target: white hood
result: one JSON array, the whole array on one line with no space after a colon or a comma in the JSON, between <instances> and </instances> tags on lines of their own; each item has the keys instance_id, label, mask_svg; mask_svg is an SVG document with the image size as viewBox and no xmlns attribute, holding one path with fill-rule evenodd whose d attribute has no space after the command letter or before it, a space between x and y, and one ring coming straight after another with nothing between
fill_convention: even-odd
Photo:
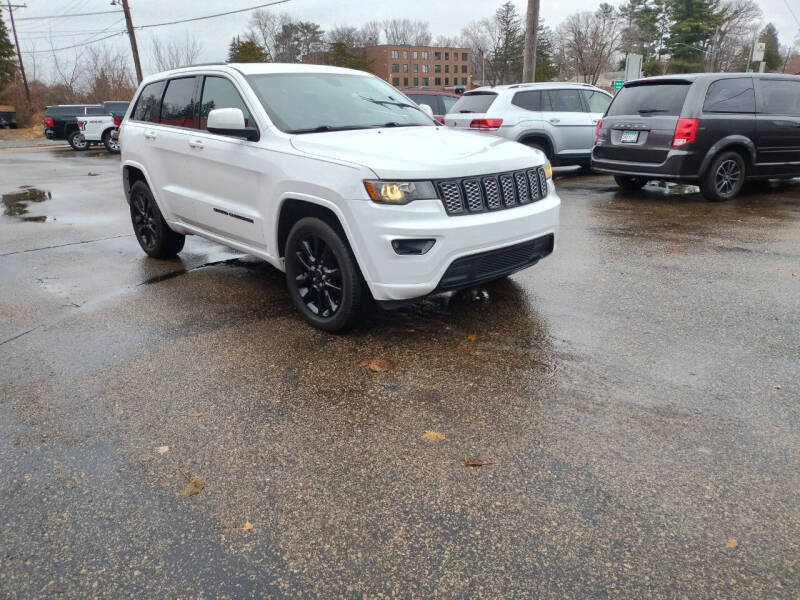
<instances>
[{"instance_id":1,"label":"white hood","mask_svg":"<svg viewBox=\"0 0 800 600\"><path fill-rule=\"evenodd\" d=\"M290 141L297 150L311 155L360 164L372 170L380 179L435 179L476 175L521 169L543 164L545 159L542 154L521 144L483 133L454 131L443 127L418 126L329 132L295 135Z\"/></svg>"}]
</instances>

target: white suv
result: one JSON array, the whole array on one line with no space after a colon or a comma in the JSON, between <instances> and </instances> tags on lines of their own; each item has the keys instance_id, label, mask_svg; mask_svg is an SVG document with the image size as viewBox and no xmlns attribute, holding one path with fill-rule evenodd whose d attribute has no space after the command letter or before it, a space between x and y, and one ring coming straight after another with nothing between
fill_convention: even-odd
<instances>
[{"instance_id":1,"label":"white suv","mask_svg":"<svg viewBox=\"0 0 800 600\"><path fill-rule=\"evenodd\" d=\"M316 327L337 332L353 324L370 298L389 307L436 292L458 289L498 278L533 264L553 251L560 204L545 157L517 143L441 128L426 112L382 80L365 72L322 66L287 64L223 64L182 68L148 77L141 85L120 129L124 187L136 236L143 250L152 257L170 257L182 250L185 234L196 234L263 259L285 272L290 293L301 314Z\"/></svg>"},{"instance_id":2,"label":"white suv","mask_svg":"<svg viewBox=\"0 0 800 600\"><path fill-rule=\"evenodd\" d=\"M596 126L610 103L612 96L599 88L586 84L552 82L548 83L518 84L484 87L465 93L446 115L445 124L450 127L488 133L519 142L544 152L549 160L556 166L579 165L588 170L590 164Z\"/></svg>"}]
</instances>

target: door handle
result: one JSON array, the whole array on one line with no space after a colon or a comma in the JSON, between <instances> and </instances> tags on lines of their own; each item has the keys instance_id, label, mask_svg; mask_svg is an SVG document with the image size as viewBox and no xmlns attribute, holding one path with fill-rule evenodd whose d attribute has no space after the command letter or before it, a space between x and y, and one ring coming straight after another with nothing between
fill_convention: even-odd
<instances>
[{"instance_id":1,"label":"door handle","mask_svg":"<svg viewBox=\"0 0 800 600\"><path fill-rule=\"evenodd\" d=\"M146 130L144 134L145 139L150 140L155 140L156 138L156 132L153 130Z\"/></svg>"},{"instance_id":2,"label":"door handle","mask_svg":"<svg viewBox=\"0 0 800 600\"><path fill-rule=\"evenodd\" d=\"M560 123L560 119L554 118L553 119L549 119L549 122L552 124L556 124Z\"/></svg>"},{"instance_id":3,"label":"door handle","mask_svg":"<svg viewBox=\"0 0 800 600\"><path fill-rule=\"evenodd\" d=\"M200 140L193 140L189 142L190 149L191 148L200 149L200 150L204 148L204 143Z\"/></svg>"}]
</instances>

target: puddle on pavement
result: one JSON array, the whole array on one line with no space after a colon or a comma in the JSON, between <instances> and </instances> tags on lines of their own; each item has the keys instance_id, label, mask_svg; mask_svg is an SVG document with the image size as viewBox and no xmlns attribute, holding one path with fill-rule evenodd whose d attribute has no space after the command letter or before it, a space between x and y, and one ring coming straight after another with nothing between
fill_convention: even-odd
<instances>
[{"instance_id":1,"label":"puddle on pavement","mask_svg":"<svg viewBox=\"0 0 800 600\"><path fill-rule=\"evenodd\" d=\"M52 217L44 216L28 216L28 208L31 203L40 203L51 199L52 195L50 191L40 189L29 186L20 186L20 191L8 193L2 195L2 201L4 210L3 215L14 217L25 222L39 222L39 223L56 220Z\"/></svg>"},{"instance_id":2,"label":"puddle on pavement","mask_svg":"<svg viewBox=\"0 0 800 600\"><path fill-rule=\"evenodd\" d=\"M676 183L665 182L650 182L643 188L646 190L668 196L686 196L700 193L700 190L698 186Z\"/></svg>"}]
</instances>

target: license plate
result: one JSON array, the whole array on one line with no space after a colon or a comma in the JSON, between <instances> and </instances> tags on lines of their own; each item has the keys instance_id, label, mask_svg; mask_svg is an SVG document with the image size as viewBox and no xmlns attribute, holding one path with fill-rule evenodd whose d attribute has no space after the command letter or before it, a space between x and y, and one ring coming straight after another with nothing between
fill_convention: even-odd
<instances>
[{"instance_id":1,"label":"license plate","mask_svg":"<svg viewBox=\"0 0 800 600\"><path fill-rule=\"evenodd\" d=\"M631 131L625 130L627 131L623 131L620 139L621 143L637 143L639 136L639 131Z\"/></svg>"}]
</instances>

